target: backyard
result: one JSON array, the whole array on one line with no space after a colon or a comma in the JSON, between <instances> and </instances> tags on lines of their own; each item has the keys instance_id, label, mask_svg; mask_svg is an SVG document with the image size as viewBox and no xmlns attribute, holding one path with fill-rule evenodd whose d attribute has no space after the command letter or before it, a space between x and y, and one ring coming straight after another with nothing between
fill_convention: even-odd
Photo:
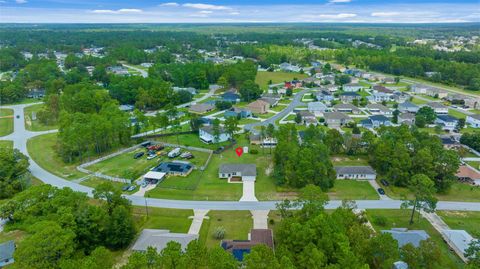
<instances>
[{"instance_id":1,"label":"backyard","mask_svg":"<svg viewBox=\"0 0 480 269\"><path fill-rule=\"evenodd\" d=\"M421 216L420 217L416 214L414 218L414 222L411 226L409 223L411 211L409 210L386 210L380 209L370 210L366 210L367 217L370 221L377 232L384 230L388 230L392 228L407 228L411 230L425 230L431 238L439 247L442 253L443 261L441 268L463 268L463 262L450 250L448 246L443 240L441 236L426 219ZM385 225L380 225L374 220L381 217L386 220Z\"/></svg>"},{"instance_id":2,"label":"backyard","mask_svg":"<svg viewBox=\"0 0 480 269\"><path fill-rule=\"evenodd\" d=\"M212 247L219 246L221 239L215 239L214 234L215 230L219 227L223 227L225 230L225 234L224 239L247 240L248 238L248 234L253 227L253 220L250 211L211 211L208 213L209 219L204 219L200 232L200 241L208 247L210 248Z\"/></svg>"},{"instance_id":3,"label":"backyard","mask_svg":"<svg viewBox=\"0 0 480 269\"><path fill-rule=\"evenodd\" d=\"M281 83L282 82L286 81L290 81L296 78L297 79L302 79L307 77L307 75L305 74L296 73L284 72L274 72L262 71L258 71L255 79L255 83L259 85L261 89L268 89L268 82L271 80L273 84Z\"/></svg>"},{"instance_id":4,"label":"backyard","mask_svg":"<svg viewBox=\"0 0 480 269\"><path fill-rule=\"evenodd\" d=\"M1 110L0 108L0 137L3 136L5 136L11 134L13 131L13 110L11 109L6 109L2 108Z\"/></svg>"}]
</instances>

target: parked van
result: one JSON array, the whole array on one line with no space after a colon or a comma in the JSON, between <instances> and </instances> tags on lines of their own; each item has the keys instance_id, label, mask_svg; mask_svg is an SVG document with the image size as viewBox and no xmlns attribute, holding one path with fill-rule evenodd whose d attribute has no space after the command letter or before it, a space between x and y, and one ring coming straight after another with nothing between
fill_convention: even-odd
<instances>
[{"instance_id":1,"label":"parked van","mask_svg":"<svg viewBox=\"0 0 480 269\"><path fill-rule=\"evenodd\" d=\"M181 150L180 148L176 148L174 149L168 153L168 157L170 158L174 158L180 155L181 154Z\"/></svg>"}]
</instances>

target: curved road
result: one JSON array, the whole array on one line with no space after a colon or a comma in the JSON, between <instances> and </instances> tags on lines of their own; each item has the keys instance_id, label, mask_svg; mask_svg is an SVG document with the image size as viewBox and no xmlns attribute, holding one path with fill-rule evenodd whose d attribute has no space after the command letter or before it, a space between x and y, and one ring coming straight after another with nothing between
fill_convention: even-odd
<instances>
[{"instance_id":1,"label":"curved road","mask_svg":"<svg viewBox=\"0 0 480 269\"><path fill-rule=\"evenodd\" d=\"M68 187L74 190L86 193L91 197L93 189L67 180L52 174L41 167L29 156L27 149L27 140L33 137L44 134L56 132L56 130L41 132L32 132L25 129L23 109L28 105L4 106L14 110L14 132L8 136L0 137L0 140L13 140L15 147L30 158L30 170L33 175L45 183L61 188ZM171 200L151 198L145 198L136 196L126 195L124 196L131 201L133 205L144 206L146 201L149 206L166 208L187 209L231 210L272 210L276 208L277 201L244 202L232 201L202 201L180 200ZM396 200L357 200L356 202L359 209L398 209L403 201ZM480 203L456 202L446 202L440 201L437 206L437 210L452 210L475 211L480 211ZM340 206L342 202L337 200L329 202L326 208L331 209ZM305 91L301 91L302 94L296 96L302 96ZM294 108L289 106L286 110Z\"/></svg>"}]
</instances>

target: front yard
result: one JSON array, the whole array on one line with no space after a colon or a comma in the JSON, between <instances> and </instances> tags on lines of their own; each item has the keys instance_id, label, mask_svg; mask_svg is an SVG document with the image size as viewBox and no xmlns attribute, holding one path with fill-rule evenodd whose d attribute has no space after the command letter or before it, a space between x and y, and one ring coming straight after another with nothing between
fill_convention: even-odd
<instances>
[{"instance_id":1,"label":"front yard","mask_svg":"<svg viewBox=\"0 0 480 269\"><path fill-rule=\"evenodd\" d=\"M13 131L13 117L14 117L12 109L7 109L3 108L1 109L0 110L0 137L3 136L5 136L11 134Z\"/></svg>"},{"instance_id":2,"label":"front yard","mask_svg":"<svg viewBox=\"0 0 480 269\"><path fill-rule=\"evenodd\" d=\"M328 193L330 200L343 200L345 199L350 200L378 200L379 196L374 188L370 185L368 181L346 180L336 180L334 186Z\"/></svg>"},{"instance_id":3,"label":"front yard","mask_svg":"<svg viewBox=\"0 0 480 269\"><path fill-rule=\"evenodd\" d=\"M199 240L208 247L211 248L220 245L221 239L215 239L214 234L215 230L219 227L223 227L225 230L225 234L224 239L247 240L248 238L248 234L253 227L253 220L250 211L211 211L208 213L209 219L204 219L200 232L200 236Z\"/></svg>"}]
</instances>

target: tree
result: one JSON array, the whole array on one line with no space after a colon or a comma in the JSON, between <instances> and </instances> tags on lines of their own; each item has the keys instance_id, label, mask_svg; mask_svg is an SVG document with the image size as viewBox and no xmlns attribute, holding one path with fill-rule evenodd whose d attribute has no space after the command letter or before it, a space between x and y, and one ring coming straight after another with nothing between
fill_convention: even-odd
<instances>
[{"instance_id":1,"label":"tree","mask_svg":"<svg viewBox=\"0 0 480 269\"><path fill-rule=\"evenodd\" d=\"M9 198L23 189L25 189L28 185L28 166L29 168L28 158L16 149L0 148L0 199Z\"/></svg>"},{"instance_id":2,"label":"tree","mask_svg":"<svg viewBox=\"0 0 480 269\"><path fill-rule=\"evenodd\" d=\"M455 129L460 130L464 128L465 126L465 120L464 118L460 118L460 120L459 118L456 126Z\"/></svg>"},{"instance_id":3,"label":"tree","mask_svg":"<svg viewBox=\"0 0 480 269\"><path fill-rule=\"evenodd\" d=\"M215 118L212 123L212 127L214 139L214 143L218 143L219 139L220 139L221 131L220 120L217 118Z\"/></svg>"},{"instance_id":4,"label":"tree","mask_svg":"<svg viewBox=\"0 0 480 269\"><path fill-rule=\"evenodd\" d=\"M290 97L291 95L292 97L293 92L294 91L290 88L287 88L286 91L286 96Z\"/></svg>"},{"instance_id":5,"label":"tree","mask_svg":"<svg viewBox=\"0 0 480 269\"><path fill-rule=\"evenodd\" d=\"M260 88L253 80L246 80L242 85L239 92L243 101L250 102L251 100L255 100L259 98L263 91Z\"/></svg>"},{"instance_id":6,"label":"tree","mask_svg":"<svg viewBox=\"0 0 480 269\"><path fill-rule=\"evenodd\" d=\"M420 241L419 247L415 247L411 244L407 244L400 249L402 260L408 264L410 268L419 268L432 269L441 268L445 258L442 254L441 250L435 242L430 239Z\"/></svg>"},{"instance_id":7,"label":"tree","mask_svg":"<svg viewBox=\"0 0 480 269\"><path fill-rule=\"evenodd\" d=\"M402 207L405 208L412 206L412 212L410 220L410 224L413 224L413 220L414 214L417 209L420 211L422 210L429 213L434 212L437 203L437 199L434 195L436 190L434 183L429 177L423 174L417 174L412 177L409 184L409 188L412 192L414 196L413 200L406 201L402 203Z\"/></svg>"},{"instance_id":8,"label":"tree","mask_svg":"<svg viewBox=\"0 0 480 269\"><path fill-rule=\"evenodd\" d=\"M480 240L476 238L476 240L471 241L468 247L465 251L465 257L468 258L468 268L470 269L479 268L480 266Z\"/></svg>"},{"instance_id":9,"label":"tree","mask_svg":"<svg viewBox=\"0 0 480 269\"><path fill-rule=\"evenodd\" d=\"M215 269L234 269L238 268L238 263L234 257L229 253L219 246L212 248L208 253L207 264L208 268Z\"/></svg>"},{"instance_id":10,"label":"tree","mask_svg":"<svg viewBox=\"0 0 480 269\"><path fill-rule=\"evenodd\" d=\"M335 76L335 84L340 85L342 85L347 84L351 82L351 77L348 75L342 74L344 75Z\"/></svg>"},{"instance_id":11,"label":"tree","mask_svg":"<svg viewBox=\"0 0 480 269\"><path fill-rule=\"evenodd\" d=\"M391 234L385 233L381 233L370 240L367 250L368 262L371 268L391 268L392 264L397 261L400 257L397 242L392 238Z\"/></svg>"},{"instance_id":12,"label":"tree","mask_svg":"<svg viewBox=\"0 0 480 269\"><path fill-rule=\"evenodd\" d=\"M275 127L274 125L270 123L267 127L266 131L266 135L269 139L273 139L274 137L275 131ZM272 148L270 145L270 155L272 152Z\"/></svg>"},{"instance_id":13,"label":"tree","mask_svg":"<svg viewBox=\"0 0 480 269\"><path fill-rule=\"evenodd\" d=\"M245 264L245 268L250 269L278 269L282 268L279 263L271 248L267 247L268 246L261 244L263 245L257 245L252 248L250 253L245 256L243 262Z\"/></svg>"},{"instance_id":14,"label":"tree","mask_svg":"<svg viewBox=\"0 0 480 269\"><path fill-rule=\"evenodd\" d=\"M109 247L113 249L120 249L128 246L135 236L135 226L130 210L124 206L118 206L114 208L114 209L111 215L110 215L106 229L106 235L105 244Z\"/></svg>"},{"instance_id":15,"label":"tree","mask_svg":"<svg viewBox=\"0 0 480 269\"><path fill-rule=\"evenodd\" d=\"M398 117L400 113L401 112L397 109L396 108L393 112L392 123L397 124L398 122Z\"/></svg>"},{"instance_id":16,"label":"tree","mask_svg":"<svg viewBox=\"0 0 480 269\"><path fill-rule=\"evenodd\" d=\"M235 117L228 117L225 121L225 131L230 135L231 139L234 139L235 133L236 132L238 131L238 119Z\"/></svg>"},{"instance_id":17,"label":"tree","mask_svg":"<svg viewBox=\"0 0 480 269\"><path fill-rule=\"evenodd\" d=\"M301 117L300 113L296 113L295 118L295 123L300 124L301 124L302 120L302 115Z\"/></svg>"},{"instance_id":18,"label":"tree","mask_svg":"<svg viewBox=\"0 0 480 269\"><path fill-rule=\"evenodd\" d=\"M423 107L421 107L416 114L416 120L421 117L424 119L427 124L431 124L435 121L436 117L437 117L435 112L431 107L425 106Z\"/></svg>"},{"instance_id":19,"label":"tree","mask_svg":"<svg viewBox=\"0 0 480 269\"><path fill-rule=\"evenodd\" d=\"M331 153L337 154L340 153L343 147L343 139L341 135L338 130L334 129L329 129L326 134L325 143L328 147Z\"/></svg>"},{"instance_id":20,"label":"tree","mask_svg":"<svg viewBox=\"0 0 480 269\"><path fill-rule=\"evenodd\" d=\"M58 266L62 260L71 258L74 253L75 247L74 239L75 235L70 229L63 229L57 224L53 222L43 222L36 225L35 229L31 230L37 231L32 235L27 237L18 247L14 254L15 264L20 268L36 268L43 269L58 268Z\"/></svg>"}]
</instances>

